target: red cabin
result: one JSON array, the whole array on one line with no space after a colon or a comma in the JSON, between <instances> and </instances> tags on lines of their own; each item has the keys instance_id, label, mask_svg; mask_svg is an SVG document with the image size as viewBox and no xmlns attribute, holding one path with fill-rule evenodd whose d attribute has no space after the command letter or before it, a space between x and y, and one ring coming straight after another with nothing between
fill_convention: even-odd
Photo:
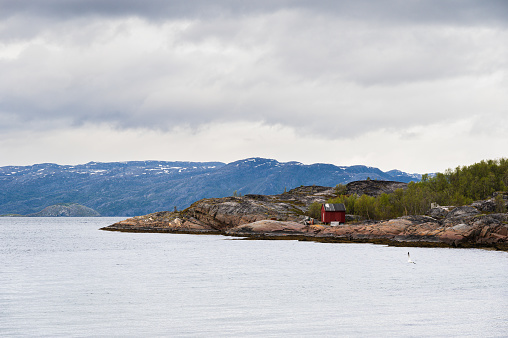
<instances>
[{"instance_id":1,"label":"red cabin","mask_svg":"<svg viewBox=\"0 0 508 338\"><path fill-rule=\"evenodd\" d=\"M330 203L326 203L322 205L321 210L321 221L324 223L329 223L334 222L345 223L345 215L346 211L345 207L343 203L333 204Z\"/></svg>"}]
</instances>

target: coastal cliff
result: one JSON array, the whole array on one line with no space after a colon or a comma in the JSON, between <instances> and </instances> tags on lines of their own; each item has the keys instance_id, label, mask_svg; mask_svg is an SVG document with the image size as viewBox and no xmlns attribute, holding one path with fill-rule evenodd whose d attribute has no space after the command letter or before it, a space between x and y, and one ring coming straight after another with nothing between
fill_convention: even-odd
<instances>
[{"instance_id":1,"label":"coastal cliff","mask_svg":"<svg viewBox=\"0 0 508 338\"><path fill-rule=\"evenodd\" d=\"M293 239L329 242L365 242L407 246L430 246L490 248L508 251L508 213L493 213L494 199L476 202L468 206L452 207L434 206L427 215L407 216L382 221L358 220L337 226L309 222L306 213L311 203L323 203L336 195L335 188L316 186L307 186L294 189L279 195L251 195L199 200L183 211L159 212L127 219L101 229L112 231L190 233L219 234L261 239ZM389 192L402 187L400 183L371 181L375 184L355 183L349 188L360 194L376 194L380 191ZM348 219L355 219L352 215Z\"/></svg>"}]
</instances>

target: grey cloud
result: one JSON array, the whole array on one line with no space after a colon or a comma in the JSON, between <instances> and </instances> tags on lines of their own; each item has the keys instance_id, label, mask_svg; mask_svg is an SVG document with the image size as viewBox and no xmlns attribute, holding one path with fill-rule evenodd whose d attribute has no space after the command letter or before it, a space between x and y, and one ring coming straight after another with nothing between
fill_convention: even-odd
<instances>
[{"instance_id":1,"label":"grey cloud","mask_svg":"<svg viewBox=\"0 0 508 338\"><path fill-rule=\"evenodd\" d=\"M336 20L330 17L323 18L302 13L279 13L276 15L253 19L252 22L239 24L237 20L209 20L192 26L181 34L184 40L199 43L209 40L221 41L225 47L232 44L258 50L262 49L275 67L285 69L287 73L303 81L351 81L362 85L397 84L453 78L457 76L485 74L508 65L507 58L500 57L500 53L506 54L508 49L498 43L508 38L507 31L483 27L461 27L447 25L425 26L416 24L404 28L344 20Z\"/></svg>"},{"instance_id":2,"label":"grey cloud","mask_svg":"<svg viewBox=\"0 0 508 338\"><path fill-rule=\"evenodd\" d=\"M56 18L68 18L91 15L108 16L137 16L153 19L184 17L207 17L219 15L233 15L271 12L288 9L302 9L364 20L372 19L406 21L410 22L419 21L448 21L473 23L483 21L495 20L499 22L505 22L508 15L508 3L503 0L445 0L409 1L388 0L384 1L372 0L339 1L327 0L281 0L275 1L269 0L247 1L223 0L214 1L202 0L190 0L186 1L172 0L147 0L143 1L131 0L41 0L37 1L27 0L0 0L0 17L8 17L14 15L45 16Z\"/></svg>"},{"instance_id":3,"label":"grey cloud","mask_svg":"<svg viewBox=\"0 0 508 338\"><path fill-rule=\"evenodd\" d=\"M42 42L35 41L14 60L0 61L0 121L11 128L21 128L25 122L34 125L43 122L43 128L105 123L121 129L143 128L168 130L181 125L195 128L214 122L245 121L289 126L302 132L333 138L357 136L380 128L409 128L415 125L425 125L437 120L457 119L472 112L469 102L476 95L480 104L488 101L449 81L458 78L478 77L506 66L507 50L499 41L505 41L506 32L488 29L484 32L447 25L421 25L424 20L469 20L466 14L477 7L485 8L478 17L496 18L488 5L481 6L477 1L440 1L440 9L450 9L434 16L433 1L413 2L359 2L257 2L242 7L236 2L214 2L215 13L266 13L259 15L217 17L211 16L180 25L172 21L152 23L141 20L127 23L103 19L99 16L118 17L131 15L148 18L199 17L206 2L124 1L20 1L11 3L10 13L37 14L40 20L46 20ZM366 17L390 21L391 16L405 22L417 21L401 29L392 23L361 21ZM8 19L21 27L20 15ZM135 37L144 30L150 30L146 36ZM301 11L283 11L284 8L299 8ZM84 19L86 15L99 17Z\"/></svg>"}]
</instances>

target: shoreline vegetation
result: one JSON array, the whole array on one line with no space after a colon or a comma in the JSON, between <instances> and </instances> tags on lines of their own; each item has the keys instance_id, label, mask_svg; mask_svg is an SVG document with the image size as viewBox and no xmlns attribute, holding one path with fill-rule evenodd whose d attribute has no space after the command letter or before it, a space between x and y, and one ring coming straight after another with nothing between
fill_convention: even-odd
<instances>
[{"instance_id":1,"label":"shoreline vegetation","mask_svg":"<svg viewBox=\"0 0 508 338\"><path fill-rule=\"evenodd\" d=\"M248 239L274 239L328 242L370 243L397 246L446 247L461 248L478 248L508 251L508 159L483 161L467 167L461 167L431 176L425 174L420 182L405 183L373 180L358 181L334 187L304 186L287 191L279 195L251 195L204 199L196 202L183 211L164 211L127 219L101 229L111 231L201 234L216 234L241 237ZM318 211L322 203L344 203L347 211L346 224L337 226L320 223Z\"/></svg>"},{"instance_id":2,"label":"shoreline vegetation","mask_svg":"<svg viewBox=\"0 0 508 338\"><path fill-rule=\"evenodd\" d=\"M387 219L410 215L423 215L428 213L434 204L448 206L461 206L471 204L475 201L482 200L494 197L495 206L492 211L503 213L507 211L506 203L508 186L508 159L483 161L466 167L458 167L454 170L448 170L443 173L438 173L432 177L428 174L422 175L421 182L409 182L406 189L397 189L391 193L383 193L376 196L369 196L369 194L348 194L348 189L342 185L336 186L337 197L328 201L328 203L344 203L349 213L361 216L367 219Z\"/></svg>"}]
</instances>

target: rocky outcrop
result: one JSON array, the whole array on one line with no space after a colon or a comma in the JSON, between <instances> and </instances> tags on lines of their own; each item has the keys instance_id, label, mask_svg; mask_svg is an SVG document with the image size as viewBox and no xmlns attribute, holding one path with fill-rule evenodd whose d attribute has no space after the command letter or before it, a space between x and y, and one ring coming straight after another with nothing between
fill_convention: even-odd
<instances>
[{"instance_id":1,"label":"rocky outcrop","mask_svg":"<svg viewBox=\"0 0 508 338\"><path fill-rule=\"evenodd\" d=\"M274 199L270 201L261 200L247 196L245 197L230 197L219 199L207 199L194 204L184 214L202 222L217 230L226 230L239 225L255 222L261 220L271 219L289 221L301 221L304 210L296 204L285 201L278 201Z\"/></svg>"},{"instance_id":2,"label":"rocky outcrop","mask_svg":"<svg viewBox=\"0 0 508 338\"><path fill-rule=\"evenodd\" d=\"M480 213L475 207L471 206L460 206L455 208L454 208L446 214L445 218L448 219L452 219L461 218L469 216L473 216L478 214Z\"/></svg>"},{"instance_id":3,"label":"rocky outcrop","mask_svg":"<svg viewBox=\"0 0 508 338\"><path fill-rule=\"evenodd\" d=\"M262 234L267 236L274 235L272 236L281 235L305 235L309 233L310 226L295 222L288 221L261 220L263 221L259 221L234 227L226 231L225 234L230 235L245 236L251 235Z\"/></svg>"},{"instance_id":4,"label":"rocky outcrop","mask_svg":"<svg viewBox=\"0 0 508 338\"><path fill-rule=\"evenodd\" d=\"M307 223L305 213L312 202L322 203L334 195L334 188L320 187L301 187L280 195L248 195L241 197L231 197L216 199L206 199L196 202L189 208L180 212L161 212L128 219L104 228L102 230L202 233L212 233L253 238L310 240L332 242L369 242L395 245L469 247L487 247L508 251L508 213L484 213L481 206L488 206L488 202L476 202L469 206L453 207L445 207L437 206L429 211L428 215L408 216L382 221L363 221L350 217L355 222L348 222L344 225L334 226Z\"/></svg>"},{"instance_id":5,"label":"rocky outcrop","mask_svg":"<svg viewBox=\"0 0 508 338\"><path fill-rule=\"evenodd\" d=\"M508 250L508 214L493 214L489 215L468 216L444 223L434 218L426 216L407 216L380 222L366 222L339 226L317 225L306 225L301 223L273 221L260 221L231 228L223 234L229 235L264 238L292 238L331 242L367 242L380 243L403 246L430 246L495 248L501 250Z\"/></svg>"},{"instance_id":6,"label":"rocky outcrop","mask_svg":"<svg viewBox=\"0 0 508 338\"><path fill-rule=\"evenodd\" d=\"M187 219L181 218L179 212L158 212L142 216L138 216L121 221L101 229L103 230L133 232L165 232L188 233L221 233L207 224L201 222L196 219L192 218Z\"/></svg>"},{"instance_id":7,"label":"rocky outcrop","mask_svg":"<svg viewBox=\"0 0 508 338\"><path fill-rule=\"evenodd\" d=\"M427 216L407 216L371 224L357 224L338 227L328 227L322 231L321 235L328 234L335 237L346 237L351 240L387 240L404 244L438 245L442 244L447 246L460 247L496 247L503 250L508 250L508 214L499 214L481 215L472 215L451 217L443 221Z\"/></svg>"},{"instance_id":8,"label":"rocky outcrop","mask_svg":"<svg viewBox=\"0 0 508 338\"><path fill-rule=\"evenodd\" d=\"M192 232L222 232L242 225L264 220L296 222L302 222L307 218L305 214L310 204L315 202L322 203L334 196L333 188L316 186L298 187L279 195L250 195L231 197L204 199L194 203L188 208L179 212L161 212L130 218L105 228L103 230L132 231L145 231L152 227L154 231L175 232L187 231Z\"/></svg>"},{"instance_id":9,"label":"rocky outcrop","mask_svg":"<svg viewBox=\"0 0 508 338\"><path fill-rule=\"evenodd\" d=\"M370 196L378 196L384 193L388 194L394 192L398 189L407 189L407 183L392 181L368 180L358 181L351 182L346 185L346 194L350 195L355 194L359 196L364 194Z\"/></svg>"}]
</instances>

